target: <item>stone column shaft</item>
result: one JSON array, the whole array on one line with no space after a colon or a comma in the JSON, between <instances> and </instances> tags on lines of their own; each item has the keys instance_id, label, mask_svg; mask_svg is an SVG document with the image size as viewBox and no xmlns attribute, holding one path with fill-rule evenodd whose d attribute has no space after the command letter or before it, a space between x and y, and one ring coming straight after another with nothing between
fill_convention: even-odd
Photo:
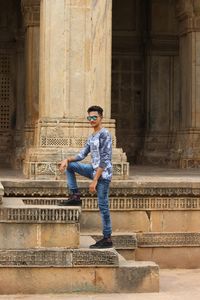
<instances>
[{"instance_id":1,"label":"stone column shaft","mask_svg":"<svg viewBox=\"0 0 200 300\"><path fill-rule=\"evenodd\" d=\"M40 118L46 117L55 118L85 118L87 107L93 104L101 105L104 109L106 118L110 118L111 99L110 94L111 70L110 66L111 62L111 0L92 1L48 0L41 0L41 14L40 59Z\"/></svg>"},{"instance_id":2,"label":"stone column shaft","mask_svg":"<svg viewBox=\"0 0 200 300\"><path fill-rule=\"evenodd\" d=\"M180 50L181 89L181 111L180 130L177 136L177 146L180 156L180 167L198 167L200 164L200 138L199 140L200 132L200 105L199 101L200 95L200 22L200 0L180 0L177 5L177 15L179 22Z\"/></svg>"},{"instance_id":3,"label":"stone column shaft","mask_svg":"<svg viewBox=\"0 0 200 300\"><path fill-rule=\"evenodd\" d=\"M40 0L22 0L22 10L24 17L24 23L26 31L25 34L25 61L26 67L25 74L26 72L25 96L26 100L25 111L25 117L26 127L30 127L33 129L34 124L38 117L39 88L39 41L40 31L39 33Z\"/></svg>"}]
</instances>

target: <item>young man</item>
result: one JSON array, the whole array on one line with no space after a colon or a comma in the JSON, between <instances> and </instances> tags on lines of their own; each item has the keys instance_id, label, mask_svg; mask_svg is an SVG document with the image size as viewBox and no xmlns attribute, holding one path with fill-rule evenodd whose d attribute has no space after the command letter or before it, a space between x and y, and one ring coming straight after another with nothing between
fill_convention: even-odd
<instances>
[{"instance_id":1,"label":"young man","mask_svg":"<svg viewBox=\"0 0 200 300\"><path fill-rule=\"evenodd\" d=\"M93 133L89 137L85 146L79 153L77 156L67 158L61 162L60 170L62 171L66 168L67 181L69 189L71 193L69 199L61 202L60 205L67 206L81 205L82 203L76 180L75 172L92 180L91 184L89 186L89 191L92 193L97 192L99 209L101 214L103 230L103 239L90 246L90 248L109 248L113 246L111 238L111 234L112 232L109 205L109 186L112 175L112 165L111 161L112 157L112 139L109 131L102 126L103 110L100 106L92 106L88 108L88 116L87 118L93 128ZM78 162L82 160L90 153L91 154L92 164L87 164Z\"/></svg>"}]
</instances>

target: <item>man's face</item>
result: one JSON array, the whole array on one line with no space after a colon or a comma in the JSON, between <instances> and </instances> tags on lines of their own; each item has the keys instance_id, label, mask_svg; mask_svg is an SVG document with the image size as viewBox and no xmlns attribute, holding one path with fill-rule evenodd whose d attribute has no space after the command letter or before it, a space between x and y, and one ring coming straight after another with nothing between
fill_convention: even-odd
<instances>
[{"instance_id":1,"label":"man's face","mask_svg":"<svg viewBox=\"0 0 200 300\"><path fill-rule=\"evenodd\" d=\"M101 125L102 118L97 111L93 111L88 113L88 117L87 118L90 123L90 124L93 128L97 127Z\"/></svg>"}]
</instances>

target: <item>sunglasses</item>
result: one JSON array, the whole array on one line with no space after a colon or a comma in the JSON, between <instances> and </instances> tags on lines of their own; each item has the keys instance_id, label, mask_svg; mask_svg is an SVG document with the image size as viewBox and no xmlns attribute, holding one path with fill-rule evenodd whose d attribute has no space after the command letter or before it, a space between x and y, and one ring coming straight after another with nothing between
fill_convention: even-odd
<instances>
[{"instance_id":1,"label":"sunglasses","mask_svg":"<svg viewBox=\"0 0 200 300\"><path fill-rule=\"evenodd\" d=\"M99 116L88 116L87 119L89 121L96 121L98 117Z\"/></svg>"}]
</instances>

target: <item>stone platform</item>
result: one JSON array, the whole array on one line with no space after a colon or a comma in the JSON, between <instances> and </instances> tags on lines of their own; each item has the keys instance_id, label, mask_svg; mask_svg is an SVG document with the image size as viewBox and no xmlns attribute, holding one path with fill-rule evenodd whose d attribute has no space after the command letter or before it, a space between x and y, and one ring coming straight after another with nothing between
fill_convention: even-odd
<instances>
[{"instance_id":1,"label":"stone platform","mask_svg":"<svg viewBox=\"0 0 200 300\"><path fill-rule=\"evenodd\" d=\"M189 170L154 168L144 167L132 167L129 180L113 180L110 192L110 207L112 216L114 245L119 253L129 260L147 260L154 261L159 264L161 268L196 268L200 267L200 253L199 249L200 245L200 175L198 170ZM67 195L66 181L28 181L21 177L11 176L7 178L5 176L2 181L4 188L5 198L11 202L18 198L28 207L33 206L39 207L44 205L55 206ZM79 182L83 197L82 215L80 221L82 235L89 235L99 238L101 233L101 224L96 197L88 193L88 181L80 180Z\"/></svg>"},{"instance_id":2,"label":"stone platform","mask_svg":"<svg viewBox=\"0 0 200 300\"><path fill-rule=\"evenodd\" d=\"M0 207L0 245L1 249L18 249L44 247L55 247L78 248L80 243L79 239L80 233L80 217L81 209L76 207L71 207L47 206L47 205L38 207L25 205L21 199L9 199L5 197L3 203Z\"/></svg>"},{"instance_id":3,"label":"stone platform","mask_svg":"<svg viewBox=\"0 0 200 300\"><path fill-rule=\"evenodd\" d=\"M21 180L10 180L1 182L4 188L4 195L2 203L0 207L0 294L19 294L82 292L114 293L123 292L159 292L159 267L155 263L145 261L141 262L137 262L133 260L128 261L124 258L114 249L108 249L100 250L90 249L88 246L96 241L89 236L85 236L80 240L80 225L81 207L62 207L57 205L62 198L57 198L52 195L66 195L66 188L62 182L27 181ZM33 197L34 194L41 197Z\"/></svg>"},{"instance_id":4,"label":"stone platform","mask_svg":"<svg viewBox=\"0 0 200 300\"><path fill-rule=\"evenodd\" d=\"M58 294L56 293L83 292L108 293L131 292L159 292L159 268L154 262L143 262L127 261L113 249L97 250L89 249L89 244L95 240L87 237L81 239L80 249L66 249L62 248L52 249L7 250L0 250L0 294L13 294L17 293L24 294L33 294L38 293L42 294L49 293Z\"/></svg>"}]
</instances>

